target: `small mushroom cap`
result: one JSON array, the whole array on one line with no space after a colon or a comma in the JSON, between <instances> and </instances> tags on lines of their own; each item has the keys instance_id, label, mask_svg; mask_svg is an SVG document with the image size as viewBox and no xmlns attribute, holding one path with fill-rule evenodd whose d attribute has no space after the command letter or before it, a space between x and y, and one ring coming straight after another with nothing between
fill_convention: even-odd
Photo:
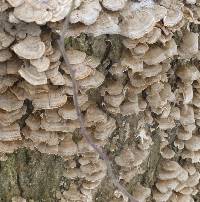
<instances>
[{"instance_id":1,"label":"small mushroom cap","mask_svg":"<svg viewBox=\"0 0 200 202\"><path fill-rule=\"evenodd\" d=\"M185 106L181 107L180 113L181 117L180 116L180 121L182 125L190 125L195 123L194 115L194 111L193 107L188 105L183 105Z\"/></svg>"},{"instance_id":2,"label":"small mushroom cap","mask_svg":"<svg viewBox=\"0 0 200 202\"><path fill-rule=\"evenodd\" d=\"M71 184L69 188L69 190L63 192L63 194L66 200L69 201L85 201L87 200L87 196L81 193L78 189L75 184Z\"/></svg>"},{"instance_id":3,"label":"small mushroom cap","mask_svg":"<svg viewBox=\"0 0 200 202\"><path fill-rule=\"evenodd\" d=\"M18 82L18 78L14 76L10 75L6 75L8 76L0 76L1 83L0 84L0 92L1 92L0 94L4 93L8 88L9 87L13 86L13 85L17 80Z\"/></svg>"},{"instance_id":4,"label":"small mushroom cap","mask_svg":"<svg viewBox=\"0 0 200 202\"><path fill-rule=\"evenodd\" d=\"M66 84L66 82L63 75L62 74L59 70L59 66L55 66L57 67L51 69L52 66L50 66L50 69L46 71L45 72L48 79L50 79L50 80L53 85L58 85L58 86L62 85L61 86ZM57 65L56 63L55 65Z\"/></svg>"},{"instance_id":5,"label":"small mushroom cap","mask_svg":"<svg viewBox=\"0 0 200 202\"><path fill-rule=\"evenodd\" d=\"M24 135L26 139L30 139L35 143L39 144L40 143L45 143L51 146L56 145L60 144L59 143L58 134L55 132L49 132L42 130L34 131L30 131L26 129L23 129L23 135Z\"/></svg>"},{"instance_id":6,"label":"small mushroom cap","mask_svg":"<svg viewBox=\"0 0 200 202\"><path fill-rule=\"evenodd\" d=\"M104 97L104 101L114 107L119 107L124 100L125 99L125 95L122 93L123 94L115 95L105 95Z\"/></svg>"},{"instance_id":7,"label":"small mushroom cap","mask_svg":"<svg viewBox=\"0 0 200 202\"><path fill-rule=\"evenodd\" d=\"M81 22L86 25L90 25L94 23L98 17L101 10L101 6L98 0L85 0L87 1L83 1L79 8L76 10L72 11L71 15L70 16L70 22L73 23Z\"/></svg>"},{"instance_id":8,"label":"small mushroom cap","mask_svg":"<svg viewBox=\"0 0 200 202\"><path fill-rule=\"evenodd\" d=\"M87 174L91 175L96 173L101 172L106 169L106 168L105 164L103 160L99 159L98 161L94 163L90 163L85 165L81 165L80 168L81 172L85 173L83 174Z\"/></svg>"},{"instance_id":9,"label":"small mushroom cap","mask_svg":"<svg viewBox=\"0 0 200 202\"><path fill-rule=\"evenodd\" d=\"M85 61L86 65L90 66L93 70L94 69L98 67L101 63L100 58L91 56L87 56Z\"/></svg>"},{"instance_id":10,"label":"small mushroom cap","mask_svg":"<svg viewBox=\"0 0 200 202\"><path fill-rule=\"evenodd\" d=\"M164 194L156 190L156 191L153 192L153 198L154 200L159 202L168 201L168 200L172 194L172 190L167 191L169 192L164 193Z\"/></svg>"},{"instance_id":11,"label":"small mushroom cap","mask_svg":"<svg viewBox=\"0 0 200 202\"><path fill-rule=\"evenodd\" d=\"M159 128L163 130L171 129L175 127L175 123L173 118L169 117L170 118L161 118L157 119L158 125L159 123Z\"/></svg>"},{"instance_id":12,"label":"small mushroom cap","mask_svg":"<svg viewBox=\"0 0 200 202\"><path fill-rule=\"evenodd\" d=\"M52 12L48 11L44 8L38 9L37 7L39 6L36 4L40 4L40 7L42 2L38 2L37 0L37 3L35 2L26 2L19 6L14 9L14 15L19 19L22 21L29 23L34 21L39 24L44 24L52 19Z\"/></svg>"},{"instance_id":13,"label":"small mushroom cap","mask_svg":"<svg viewBox=\"0 0 200 202\"><path fill-rule=\"evenodd\" d=\"M86 58L86 54L85 52L77 51L79 50L70 49L66 51L67 57L68 55L69 63L73 65L80 64L84 62Z\"/></svg>"},{"instance_id":14,"label":"small mushroom cap","mask_svg":"<svg viewBox=\"0 0 200 202\"><path fill-rule=\"evenodd\" d=\"M177 9L172 9L174 10L169 9L167 12L167 14L164 18L163 21L165 26L170 27L172 27L179 23L182 19L183 18L183 14L181 10Z\"/></svg>"},{"instance_id":15,"label":"small mushroom cap","mask_svg":"<svg viewBox=\"0 0 200 202\"><path fill-rule=\"evenodd\" d=\"M148 7L145 9L151 10L151 11L153 14L156 22L158 22L164 18L167 14L167 10L168 12L167 8L163 7L165 6L159 6L161 5L154 4L154 5L148 8Z\"/></svg>"},{"instance_id":16,"label":"small mushroom cap","mask_svg":"<svg viewBox=\"0 0 200 202\"><path fill-rule=\"evenodd\" d=\"M6 93L0 95L0 108L4 110L9 112L20 109L23 105L23 102L25 101L22 101L18 100L16 96L9 91L4 92Z\"/></svg>"},{"instance_id":17,"label":"small mushroom cap","mask_svg":"<svg viewBox=\"0 0 200 202\"><path fill-rule=\"evenodd\" d=\"M149 52L148 50L144 57L144 62L148 65L154 65L159 63L163 61L167 58L165 54L165 51L159 47L155 47L157 48L153 48L149 49Z\"/></svg>"},{"instance_id":18,"label":"small mushroom cap","mask_svg":"<svg viewBox=\"0 0 200 202\"><path fill-rule=\"evenodd\" d=\"M50 90L50 92L48 93L39 93L34 96L33 101L33 105L35 110L44 109L51 109L58 108L62 106L66 103L67 99L67 96L63 94L58 90Z\"/></svg>"},{"instance_id":19,"label":"small mushroom cap","mask_svg":"<svg viewBox=\"0 0 200 202\"><path fill-rule=\"evenodd\" d=\"M134 103L134 102L125 101L121 106L120 104L120 113L125 116L133 115L134 114L138 114L140 110L138 102Z\"/></svg>"},{"instance_id":20,"label":"small mushroom cap","mask_svg":"<svg viewBox=\"0 0 200 202\"><path fill-rule=\"evenodd\" d=\"M98 18L95 23L89 26L86 32L91 34L95 36L95 37L98 36L105 34L120 34L121 30L118 24L119 24L118 14L109 13L105 12L102 12Z\"/></svg>"},{"instance_id":21,"label":"small mushroom cap","mask_svg":"<svg viewBox=\"0 0 200 202\"><path fill-rule=\"evenodd\" d=\"M8 126L21 118L22 118L22 117L26 112L26 108L24 105L22 108L9 112L3 111L5 110L0 110L0 125L4 126Z\"/></svg>"},{"instance_id":22,"label":"small mushroom cap","mask_svg":"<svg viewBox=\"0 0 200 202\"><path fill-rule=\"evenodd\" d=\"M59 115L63 117L63 119L69 120L68 119L72 120L76 120L77 118L77 114L75 108L72 104L67 104L69 103L65 104L62 108L59 108L58 113Z\"/></svg>"},{"instance_id":23,"label":"small mushroom cap","mask_svg":"<svg viewBox=\"0 0 200 202\"><path fill-rule=\"evenodd\" d=\"M48 58L44 56L38 59L36 59L30 60L31 66L32 64L35 68L36 66L36 68L38 72L42 72L48 70L49 66L50 66L50 62L49 58Z\"/></svg>"},{"instance_id":24,"label":"small mushroom cap","mask_svg":"<svg viewBox=\"0 0 200 202\"><path fill-rule=\"evenodd\" d=\"M124 54L122 56L121 60L121 64L123 68L127 68L131 69L132 73L134 74L136 72L142 72L143 70L143 64L142 60L141 60L136 57L136 58L132 56L130 52L126 53L128 52L124 52Z\"/></svg>"},{"instance_id":25,"label":"small mushroom cap","mask_svg":"<svg viewBox=\"0 0 200 202\"><path fill-rule=\"evenodd\" d=\"M1 41L0 46L0 50L3 49L4 49L10 46L15 39L15 38L7 33L3 32L5 31L0 31L0 43Z\"/></svg>"},{"instance_id":26,"label":"small mushroom cap","mask_svg":"<svg viewBox=\"0 0 200 202\"><path fill-rule=\"evenodd\" d=\"M55 6L57 3L57 7L56 5L52 11L52 17L50 21L53 22L61 21L63 19L69 14L72 2L72 0L64 0L60 1L53 1L55 2ZM76 8L80 5L81 1L82 0L75 0L74 4L74 8ZM48 6L47 9L45 10L48 10Z\"/></svg>"},{"instance_id":27,"label":"small mushroom cap","mask_svg":"<svg viewBox=\"0 0 200 202\"><path fill-rule=\"evenodd\" d=\"M40 129L41 121L39 115L35 114L31 114L25 121L26 125L33 131L36 131Z\"/></svg>"},{"instance_id":28,"label":"small mushroom cap","mask_svg":"<svg viewBox=\"0 0 200 202\"><path fill-rule=\"evenodd\" d=\"M155 76L162 72L162 65L158 64L159 65L145 65L143 71L142 70L142 75L145 77L150 77Z\"/></svg>"},{"instance_id":29,"label":"small mushroom cap","mask_svg":"<svg viewBox=\"0 0 200 202\"><path fill-rule=\"evenodd\" d=\"M127 1L128 0L102 0L102 5L107 9L113 11L118 11L123 9L124 8Z\"/></svg>"},{"instance_id":30,"label":"small mushroom cap","mask_svg":"<svg viewBox=\"0 0 200 202\"><path fill-rule=\"evenodd\" d=\"M106 91L109 95L117 95L121 94L124 88L123 84L121 83L123 82L116 80L118 81L111 81L106 83L106 86L103 86L101 90L101 95L104 96Z\"/></svg>"},{"instance_id":31,"label":"small mushroom cap","mask_svg":"<svg viewBox=\"0 0 200 202\"><path fill-rule=\"evenodd\" d=\"M164 193L162 194L169 192L167 191L174 190L176 188L179 183L177 179L172 179L168 180L158 180L158 182L156 184L157 189L162 193Z\"/></svg>"},{"instance_id":32,"label":"small mushroom cap","mask_svg":"<svg viewBox=\"0 0 200 202\"><path fill-rule=\"evenodd\" d=\"M103 140L107 140L107 139L113 132L116 128L116 121L112 118L108 118L107 122L105 123L101 122L103 123L98 123L95 130L94 136L96 139Z\"/></svg>"},{"instance_id":33,"label":"small mushroom cap","mask_svg":"<svg viewBox=\"0 0 200 202\"><path fill-rule=\"evenodd\" d=\"M77 153L77 145L73 142L71 134L66 134L66 138L65 136L64 140L62 140L58 148L59 155L60 154L65 156L69 156L74 155Z\"/></svg>"},{"instance_id":34,"label":"small mushroom cap","mask_svg":"<svg viewBox=\"0 0 200 202\"><path fill-rule=\"evenodd\" d=\"M27 59L38 59L42 57L45 51L45 44L37 37L32 37L30 36L21 41L13 46L13 49L16 54L20 57Z\"/></svg>"},{"instance_id":35,"label":"small mushroom cap","mask_svg":"<svg viewBox=\"0 0 200 202\"><path fill-rule=\"evenodd\" d=\"M2 13L7 10L10 6L7 2L3 1L1 1L0 6L0 12Z\"/></svg>"},{"instance_id":36,"label":"small mushroom cap","mask_svg":"<svg viewBox=\"0 0 200 202\"><path fill-rule=\"evenodd\" d=\"M137 186L136 184L134 191L133 190L133 195L135 199L141 202L145 202L148 197L149 197L151 193L151 189L143 186L139 184Z\"/></svg>"},{"instance_id":37,"label":"small mushroom cap","mask_svg":"<svg viewBox=\"0 0 200 202\"><path fill-rule=\"evenodd\" d=\"M93 182L84 182L82 185L84 189L90 190L94 190L95 188L99 188L97 187L101 184L101 180Z\"/></svg>"},{"instance_id":38,"label":"small mushroom cap","mask_svg":"<svg viewBox=\"0 0 200 202\"><path fill-rule=\"evenodd\" d=\"M148 40L146 42L150 44L153 44L157 42L161 36L161 29L156 27L155 27L151 30L153 31L151 31L145 35L145 38Z\"/></svg>"},{"instance_id":39,"label":"small mushroom cap","mask_svg":"<svg viewBox=\"0 0 200 202\"><path fill-rule=\"evenodd\" d=\"M21 76L22 77L28 82L33 85L42 85L47 84L47 77L45 73L46 72L38 72L36 68L34 66L30 65L30 66L23 67L18 71Z\"/></svg>"},{"instance_id":40,"label":"small mushroom cap","mask_svg":"<svg viewBox=\"0 0 200 202\"><path fill-rule=\"evenodd\" d=\"M57 123L62 121L62 119L59 115L58 113L58 109L52 109L50 110L46 109L44 114L47 122L51 123L54 122L52 123Z\"/></svg>"},{"instance_id":41,"label":"small mushroom cap","mask_svg":"<svg viewBox=\"0 0 200 202\"><path fill-rule=\"evenodd\" d=\"M192 131L186 131L182 128L179 128L177 134L178 139L183 140L188 140L192 138Z\"/></svg>"},{"instance_id":42,"label":"small mushroom cap","mask_svg":"<svg viewBox=\"0 0 200 202\"><path fill-rule=\"evenodd\" d=\"M105 78L105 77L101 72L97 71L95 71L94 75L91 75L84 79L78 81L79 85L83 90L87 90L91 88L98 88L103 82Z\"/></svg>"},{"instance_id":43,"label":"small mushroom cap","mask_svg":"<svg viewBox=\"0 0 200 202\"><path fill-rule=\"evenodd\" d=\"M176 73L178 77L179 77L183 80L181 81L187 82L191 82L200 78L200 74L197 68L195 67L197 66L191 65L187 66L178 66Z\"/></svg>"},{"instance_id":44,"label":"small mushroom cap","mask_svg":"<svg viewBox=\"0 0 200 202\"><path fill-rule=\"evenodd\" d=\"M58 132L65 132L70 133L74 132L77 128L80 128L79 122L77 121L69 121L69 120L67 121L63 120L60 122L49 122L45 119L47 118L43 118L41 121L41 128L47 131Z\"/></svg>"},{"instance_id":45,"label":"small mushroom cap","mask_svg":"<svg viewBox=\"0 0 200 202\"><path fill-rule=\"evenodd\" d=\"M24 2L24 0L7 0L9 4L13 7L17 7L23 4Z\"/></svg>"},{"instance_id":46,"label":"small mushroom cap","mask_svg":"<svg viewBox=\"0 0 200 202\"><path fill-rule=\"evenodd\" d=\"M20 127L17 123L14 124L9 126L1 127L0 128L0 141L10 141L21 140Z\"/></svg>"},{"instance_id":47,"label":"small mushroom cap","mask_svg":"<svg viewBox=\"0 0 200 202\"><path fill-rule=\"evenodd\" d=\"M167 161L163 161L162 164L162 168L167 171L175 171L180 169L181 167L180 166L176 161L166 160Z\"/></svg>"},{"instance_id":48,"label":"small mushroom cap","mask_svg":"<svg viewBox=\"0 0 200 202\"><path fill-rule=\"evenodd\" d=\"M102 111L96 107L94 106L90 106L87 110L85 117L86 122L89 123L93 123L104 122L104 124L107 120L107 115ZM95 113L95 117L94 115Z\"/></svg>"},{"instance_id":49,"label":"small mushroom cap","mask_svg":"<svg viewBox=\"0 0 200 202\"><path fill-rule=\"evenodd\" d=\"M137 45L134 49L134 53L136 53L138 55L143 55L148 51L149 47L146 43L141 43Z\"/></svg>"},{"instance_id":50,"label":"small mushroom cap","mask_svg":"<svg viewBox=\"0 0 200 202\"><path fill-rule=\"evenodd\" d=\"M71 65L72 70L73 68L75 78L76 80L80 80L85 78L92 74L94 71L87 65L83 63L84 64L81 64Z\"/></svg>"},{"instance_id":51,"label":"small mushroom cap","mask_svg":"<svg viewBox=\"0 0 200 202\"><path fill-rule=\"evenodd\" d=\"M4 62L10 59L12 56L11 52L7 49L3 50L0 50L0 62Z\"/></svg>"},{"instance_id":52,"label":"small mushroom cap","mask_svg":"<svg viewBox=\"0 0 200 202\"><path fill-rule=\"evenodd\" d=\"M121 26L120 24L121 31L121 35L125 36L132 39L135 39L143 37L144 35L152 30L156 22L152 12L151 12L147 10L141 10L133 13L133 16L128 17L128 18L123 20ZM140 20L143 19L142 21Z\"/></svg>"},{"instance_id":53,"label":"small mushroom cap","mask_svg":"<svg viewBox=\"0 0 200 202\"><path fill-rule=\"evenodd\" d=\"M192 135L192 136L189 140L185 141L185 146L188 150L192 151L196 151L200 150L200 137L195 135Z\"/></svg>"},{"instance_id":54,"label":"small mushroom cap","mask_svg":"<svg viewBox=\"0 0 200 202\"><path fill-rule=\"evenodd\" d=\"M184 39L180 46L180 55L183 55L183 57L185 56L186 58L190 58L196 54L198 53L199 49L199 42L198 44L199 37L199 33L187 32L185 34L184 32L183 39Z\"/></svg>"}]
</instances>

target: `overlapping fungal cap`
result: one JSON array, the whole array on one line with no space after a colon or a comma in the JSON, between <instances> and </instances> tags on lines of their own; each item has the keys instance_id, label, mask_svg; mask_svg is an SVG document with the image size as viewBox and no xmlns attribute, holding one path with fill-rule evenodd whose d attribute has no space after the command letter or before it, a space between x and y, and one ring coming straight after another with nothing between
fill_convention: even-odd
<instances>
[{"instance_id":1,"label":"overlapping fungal cap","mask_svg":"<svg viewBox=\"0 0 200 202\"><path fill-rule=\"evenodd\" d=\"M120 154L120 155L115 157L115 161L117 165L121 166L120 177L120 178L125 180L126 182L130 182L130 180L134 177L139 174L143 174L144 172L144 170L142 168L142 163L145 161L149 154L149 147L151 144L151 139L145 139L149 141L148 142L145 147L145 143L142 141L144 140L142 136L141 137L141 144L137 146L139 147L134 146L133 148L127 147L124 148Z\"/></svg>"},{"instance_id":2,"label":"overlapping fungal cap","mask_svg":"<svg viewBox=\"0 0 200 202\"><path fill-rule=\"evenodd\" d=\"M73 11L72 12L70 16L70 21L71 23L75 23L80 22L86 25L90 25L94 23L97 19L101 10L101 6L99 2L99 0L85 0L87 1L82 1L79 7Z\"/></svg>"},{"instance_id":3,"label":"overlapping fungal cap","mask_svg":"<svg viewBox=\"0 0 200 202\"><path fill-rule=\"evenodd\" d=\"M59 199L63 201L87 201L87 196L86 196L79 191L77 185L73 183L72 186L71 184L69 190L62 192L64 193L58 192L56 195L57 199Z\"/></svg>"},{"instance_id":4,"label":"overlapping fungal cap","mask_svg":"<svg viewBox=\"0 0 200 202\"><path fill-rule=\"evenodd\" d=\"M33 1L35 0L27 1L16 1L8 0L8 1L14 9L13 14L16 18L20 20L28 23L32 22L36 22L38 24L44 24L49 21L54 22L60 21L61 20L65 18L68 14L69 13L72 2L71 0L69 2L68 0L62 1L54 1L56 0L51 1L47 0L48 1L39 1L41 0ZM75 5L78 6L80 1L76 1Z\"/></svg>"},{"instance_id":5,"label":"overlapping fungal cap","mask_svg":"<svg viewBox=\"0 0 200 202\"><path fill-rule=\"evenodd\" d=\"M26 59L38 59L42 57L45 51L45 44L39 39L41 38L36 37L32 37L30 36L21 41L13 46L13 50L18 56L23 58Z\"/></svg>"},{"instance_id":6,"label":"overlapping fungal cap","mask_svg":"<svg viewBox=\"0 0 200 202\"><path fill-rule=\"evenodd\" d=\"M127 0L115 0L117 1L109 0L102 0L102 5L107 9L113 11L117 11L121 10L125 7Z\"/></svg>"},{"instance_id":7,"label":"overlapping fungal cap","mask_svg":"<svg viewBox=\"0 0 200 202\"><path fill-rule=\"evenodd\" d=\"M200 77L198 61L199 57L199 35L197 27L199 15L198 2L188 0L184 2L163 0L158 3L150 0L137 2L128 0L75 0L75 6L70 16L70 24L66 37L74 36L65 41L67 48L66 53L73 70L79 87L78 100L83 116L86 127L96 145L104 146L109 142L115 162L120 168L119 175L125 182L129 182L139 174L143 174L146 170L145 164L154 146L158 148L163 163L158 171L158 175L153 196L156 201L193 201L193 197L197 192L197 184L199 180L199 171L191 164L200 162L199 132L198 128L200 124ZM5 153L13 153L17 148L24 147L36 149L42 153L61 155L70 165L65 175L72 180L77 178L81 179L79 188L73 182L68 190L59 195L59 199L65 201L93 201L95 192L106 175L106 168L104 163L89 145L84 138L81 139L80 127L72 97L73 93L72 84L68 68L63 61L54 36L60 33L64 18L68 15L72 0L8 0L0 2L0 140L0 160L6 160ZM150 190L138 184L132 194L140 201L145 201L150 194ZM103 34L106 41L106 49L101 57L97 54L93 55L96 40L101 40ZM125 146L115 154L114 150L119 147L118 138L124 137L129 144ZM119 132L124 126L127 130ZM181 166L176 160L181 159ZM116 146L111 144L116 141ZM156 140L158 133L159 141Z\"/></svg>"},{"instance_id":8,"label":"overlapping fungal cap","mask_svg":"<svg viewBox=\"0 0 200 202\"><path fill-rule=\"evenodd\" d=\"M196 186L198 183L200 178L199 173L192 164L188 163L187 163L182 167L176 162L175 161L171 161L163 160L163 164L161 170L159 171L158 178L159 180L157 181L155 190L153 192L153 197L155 201L172 201L177 200L192 201L192 194L196 192Z\"/></svg>"}]
</instances>

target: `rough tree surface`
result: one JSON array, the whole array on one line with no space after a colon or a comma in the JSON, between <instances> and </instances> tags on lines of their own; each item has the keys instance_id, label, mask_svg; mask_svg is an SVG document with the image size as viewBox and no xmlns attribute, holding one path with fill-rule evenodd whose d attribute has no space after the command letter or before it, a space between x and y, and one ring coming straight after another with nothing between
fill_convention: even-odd
<instances>
[{"instance_id":1,"label":"rough tree surface","mask_svg":"<svg viewBox=\"0 0 200 202\"><path fill-rule=\"evenodd\" d=\"M112 163L114 173L130 194L140 202L200 202L200 136L199 132L200 120L200 53L199 49L200 15L200 0L163 0L159 1L145 0L75 0L75 5L70 15L70 25L67 31L65 40L66 54L75 73L75 78L79 86L78 99L80 108L83 114L85 125L95 144L104 148ZM0 0L0 201L7 202L128 202L126 196L114 187L108 175L105 163L82 136L73 101L72 83L68 68L64 62L57 43L64 19L70 12L73 0Z\"/></svg>"}]
</instances>

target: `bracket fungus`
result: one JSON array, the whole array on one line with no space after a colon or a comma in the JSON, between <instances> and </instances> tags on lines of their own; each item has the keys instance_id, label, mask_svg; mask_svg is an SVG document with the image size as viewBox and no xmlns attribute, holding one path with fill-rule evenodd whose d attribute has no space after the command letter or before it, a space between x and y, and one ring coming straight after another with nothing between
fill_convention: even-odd
<instances>
[{"instance_id":1,"label":"bracket fungus","mask_svg":"<svg viewBox=\"0 0 200 202\"><path fill-rule=\"evenodd\" d=\"M95 195L101 186L107 172L113 178L110 161L114 161L113 165L121 183L129 186L130 190L137 201L176 202L193 202L195 197L199 196L199 184L200 140L199 136L200 116L199 19L199 2L194 0L179 1L173 0L163 0L159 1L145 0L134 1L130 0L75 0L72 10L73 0L2 0L0 6L0 160L6 160L6 154L23 147L49 154L59 155L69 163L64 176L71 179L69 189L57 194L57 198L62 201L76 202L80 201L89 202L96 200ZM120 202L128 198L133 199L114 178L114 183L119 190L115 192L117 196L102 200ZM56 40L61 35L64 45L62 50ZM110 156L102 155L104 145ZM15 196L12 201L25 201ZM84 133L89 133L89 139L85 139ZM144 187L143 178L149 182ZM154 160L159 164L155 170ZM69 59L67 64L65 56ZM67 29L65 23L69 24Z\"/></svg>"}]
</instances>

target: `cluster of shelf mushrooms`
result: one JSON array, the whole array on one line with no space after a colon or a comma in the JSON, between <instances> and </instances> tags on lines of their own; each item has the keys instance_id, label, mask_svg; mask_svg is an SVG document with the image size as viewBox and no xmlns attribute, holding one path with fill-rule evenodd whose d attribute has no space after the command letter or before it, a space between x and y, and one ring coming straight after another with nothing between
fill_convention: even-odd
<instances>
[{"instance_id":1,"label":"cluster of shelf mushrooms","mask_svg":"<svg viewBox=\"0 0 200 202\"><path fill-rule=\"evenodd\" d=\"M158 3L151 0L132 1L128 0L75 0L75 6L69 18L70 26L67 31L66 37L76 37L83 33L95 37L102 35L119 35L124 48L118 61L113 61L104 73L101 69L102 61L97 57L71 47L66 52L79 87L78 101L84 116L85 126L92 136L94 143L103 147L109 142L109 138L117 128L116 117L130 117L138 122L134 132L128 127L128 139L131 133L140 141L131 145L125 145L119 155L115 156L115 163L120 167L119 178L127 184L136 176L145 172L141 165L147 160L153 144L152 136L155 132L159 135L161 160L157 169L158 174L153 189L137 184L132 194L139 201L146 201L149 197L158 202L168 201L179 202L194 202L193 198L199 191L198 186L200 174L195 164L200 162L200 138L199 134L200 118L200 97L199 34L200 2L193 0L162 0ZM84 138L75 138L79 132L80 127L72 98L73 94L72 83L68 69L63 61L55 39L62 29L63 21L70 11L72 0L0 0L0 135L0 144L1 160L6 160L6 154L12 153L19 148L24 147L38 150L43 153L60 155L69 162L69 166L65 175L72 180L78 178L83 183L79 187L72 183L69 190L57 193L57 197L62 201L94 201L93 195L106 175L106 165L89 145ZM101 106L88 96L88 90L92 89L98 91L102 99ZM116 193L112 201L127 200L123 193ZM74 160L74 156L78 156L78 160Z\"/></svg>"}]
</instances>

